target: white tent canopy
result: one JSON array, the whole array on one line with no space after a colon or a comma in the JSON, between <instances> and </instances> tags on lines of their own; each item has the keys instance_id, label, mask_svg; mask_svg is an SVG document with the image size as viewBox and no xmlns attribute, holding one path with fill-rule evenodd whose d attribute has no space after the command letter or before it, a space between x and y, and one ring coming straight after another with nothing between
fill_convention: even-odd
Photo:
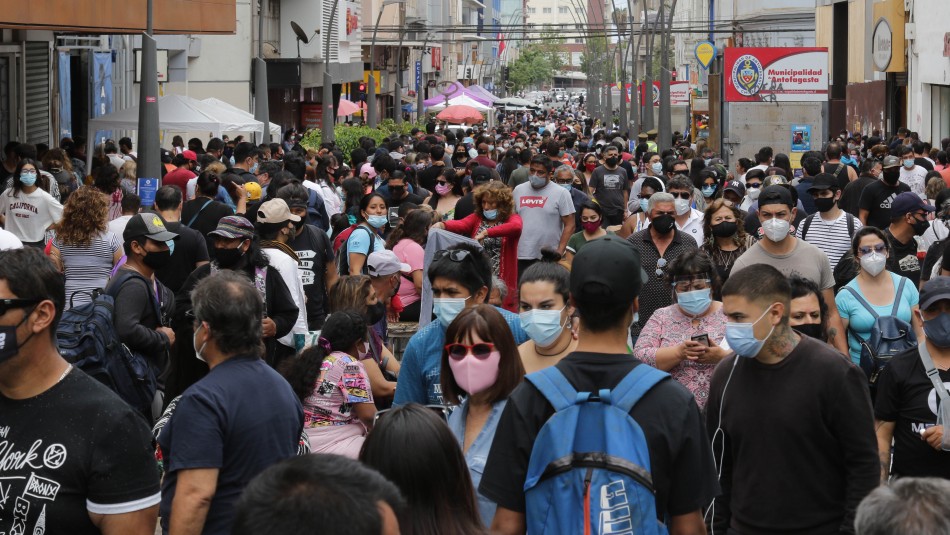
<instances>
[{"instance_id":1,"label":"white tent canopy","mask_svg":"<svg viewBox=\"0 0 950 535\"><path fill-rule=\"evenodd\" d=\"M491 108L465 95L462 95L448 100L448 105L464 105L472 107L479 111L486 111ZM438 111L443 110L446 106L445 102L426 107L428 111Z\"/></svg>"},{"instance_id":2,"label":"white tent canopy","mask_svg":"<svg viewBox=\"0 0 950 535\"><path fill-rule=\"evenodd\" d=\"M222 116L220 118L227 118L232 116L227 114L233 114L234 120L255 121L253 114L229 103L213 97L199 101L216 108L211 113ZM277 142L281 139L282 134L281 127L274 123L269 123L269 129L272 137L272 141Z\"/></svg>"}]
</instances>

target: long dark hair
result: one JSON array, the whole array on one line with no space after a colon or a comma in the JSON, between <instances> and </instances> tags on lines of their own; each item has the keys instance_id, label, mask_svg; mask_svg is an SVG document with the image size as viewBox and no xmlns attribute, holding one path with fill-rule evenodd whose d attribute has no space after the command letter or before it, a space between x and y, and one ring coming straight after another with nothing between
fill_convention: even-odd
<instances>
[{"instance_id":1,"label":"long dark hair","mask_svg":"<svg viewBox=\"0 0 950 535\"><path fill-rule=\"evenodd\" d=\"M303 402L312 394L324 360L332 351L347 352L365 337L366 331L366 326L361 314L350 310L333 312L326 320L321 332L321 338L326 339L328 346L317 344L303 351L297 358L287 359L281 367L281 373L291 386L298 399Z\"/></svg>"},{"instance_id":2,"label":"long dark hair","mask_svg":"<svg viewBox=\"0 0 950 535\"><path fill-rule=\"evenodd\" d=\"M35 185L39 187L40 185L40 165L34 160L30 158L23 158L18 163L14 172L13 179L13 196L18 197L23 185L20 180L20 176L25 165L32 165L34 168L37 175L37 181ZM114 166L110 166L114 168Z\"/></svg>"},{"instance_id":3,"label":"long dark hair","mask_svg":"<svg viewBox=\"0 0 950 535\"><path fill-rule=\"evenodd\" d=\"M427 210L417 209L413 209L406 214L403 220L391 233L386 242L386 249L391 249L403 239L410 239L425 248L428 231L431 225L434 212Z\"/></svg>"},{"instance_id":4,"label":"long dark hair","mask_svg":"<svg viewBox=\"0 0 950 535\"><path fill-rule=\"evenodd\" d=\"M96 171L94 181L94 187L98 189L102 192L108 195L112 195L120 186L120 179L117 168L110 164L101 166Z\"/></svg>"},{"instance_id":5,"label":"long dark hair","mask_svg":"<svg viewBox=\"0 0 950 535\"><path fill-rule=\"evenodd\" d=\"M356 216L358 223L368 222L362 213L367 210L370 203L372 202L373 198L379 198L385 202L385 199L382 195L375 191L362 197L359 204L359 210Z\"/></svg>"},{"instance_id":6,"label":"long dark hair","mask_svg":"<svg viewBox=\"0 0 950 535\"><path fill-rule=\"evenodd\" d=\"M418 404L411 403L393 409L378 420L362 447L359 458L365 464L375 469L400 488L409 505L409 510L400 526L405 535L480 535L484 532L469 470L457 440L445 422L432 411ZM412 452L412 455L392 455L396 451Z\"/></svg>"}]
</instances>

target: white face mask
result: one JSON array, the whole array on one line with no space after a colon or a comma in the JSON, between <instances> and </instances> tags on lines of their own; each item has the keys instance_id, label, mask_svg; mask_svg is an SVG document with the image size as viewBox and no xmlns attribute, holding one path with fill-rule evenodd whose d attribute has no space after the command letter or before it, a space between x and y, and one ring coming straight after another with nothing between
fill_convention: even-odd
<instances>
[{"instance_id":1,"label":"white face mask","mask_svg":"<svg viewBox=\"0 0 950 535\"><path fill-rule=\"evenodd\" d=\"M690 210L690 204L689 200L677 198L674 201L674 207L677 215L681 216L687 214Z\"/></svg>"},{"instance_id":2,"label":"white face mask","mask_svg":"<svg viewBox=\"0 0 950 535\"><path fill-rule=\"evenodd\" d=\"M860 260L861 267L870 275L874 277L881 273L884 269L886 264L886 257L883 253L872 252L871 253L863 255Z\"/></svg>"},{"instance_id":3,"label":"white face mask","mask_svg":"<svg viewBox=\"0 0 950 535\"><path fill-rule=\"evenodd\" d=\"M203 326L203 324L196 329L193 335L193 345L195 353L197 359L203 362L207 362L205 358L201 354L206 346L207 344L207 339L199 348L197 342L197 335L199 331Z\"/></svg>"},{"instance_id":4,"label":"white face mask","mask_svg":"<svg viewBox=\"0 0 950 535\"><path fill-rule=\"evenodd\" d=\"M786 220L777 218L773 218L762 223L762 227L768 239L774 242L780 242L788 236L790 228L790 223Z\"/></svg>"}]
</instances>

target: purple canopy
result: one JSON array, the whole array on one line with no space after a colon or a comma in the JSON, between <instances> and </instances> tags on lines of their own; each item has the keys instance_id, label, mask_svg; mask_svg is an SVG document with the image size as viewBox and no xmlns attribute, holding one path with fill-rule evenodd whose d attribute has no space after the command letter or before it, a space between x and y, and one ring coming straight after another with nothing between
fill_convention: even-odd
<instances>
[{"instance_id":1,"label":"purple canopy","mask_svg":"<svg viewBox=\"0 0 950 535\"><path fill-rule=\"evenodd\" d=\"M472 85L467 88L468 91L477 93L480 96L488 100L489 104L494 103L497 99L497 97L489 91L479 85Z\"/></svg>"},{"instance_id":2,"label":"purple canopy","mask_svg":"<svg viewBox=\"0 0 950 535\"><path fill-rule=\"evenodd\" d=\"M471 88L466 88L459 82L454 82L452 86L456 92L449 94L449 99L465 95L482 104L490 107L495 98L490 95L492 99L486 98L486 96L475 91ZM439 94L423 101L425 106L427 107L439 104L444 104L445 100L445 96L443 94Z\"/></svg>"}]
</instances>

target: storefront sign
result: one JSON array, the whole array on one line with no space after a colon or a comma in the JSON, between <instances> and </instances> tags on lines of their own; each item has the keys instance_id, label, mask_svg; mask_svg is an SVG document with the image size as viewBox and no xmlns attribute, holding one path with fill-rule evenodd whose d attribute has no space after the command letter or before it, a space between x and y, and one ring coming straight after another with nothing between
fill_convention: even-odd
<instances>
[{"instance_id":1,"label":"storefront sign","mask_svg":"<svg viewBox=\"0 0 950 535\"><path fill-rule=\"evenodd\" d=\"M300 107L301 119L301 124L304 130L321 129L322 125L322 104L316 103L302 103Z\"/></svg>"},{"instance_id":2,"label":"storefront sign","mask_svg":"<svg viewBox=\"0 0 950 535\"><path fill-rule=\"evenodd\" d=\"M828 100L828 48L774 47L772 48L726 48L724 55L724 74L726 78L725 100L729 102L819 102Z\"/></svg>"},{"instance_id":3,"label":"storefront sign","mask_svg":"<svg viewBox=\"0 0 950 535\"><path fill-rule=\"evenodd\" d=\"M670 81L670 104L676 106L684 106L689 104L690 98L690 84L686 81ZM659 107L661 82L654 81L651 95L653 106ZM640 88L640 96L641 102L645 102L646 98L644 91L645 84L641 83ZM628 84L628 89L626 94L627 102L630 102L631 95Z\"/></svg>"},{"instance_id":4,"label":"storefront sign","mask_svg":"<svg viewBox=\"0 0 950 535\"><path fill-rule=\"evenodd\" d=\"M884 18L880 18L876 24L872 36L872 57L875 67L880 71L886 71L893 54L893 34L889 22Z\"/></svg>"}]
</instances>

